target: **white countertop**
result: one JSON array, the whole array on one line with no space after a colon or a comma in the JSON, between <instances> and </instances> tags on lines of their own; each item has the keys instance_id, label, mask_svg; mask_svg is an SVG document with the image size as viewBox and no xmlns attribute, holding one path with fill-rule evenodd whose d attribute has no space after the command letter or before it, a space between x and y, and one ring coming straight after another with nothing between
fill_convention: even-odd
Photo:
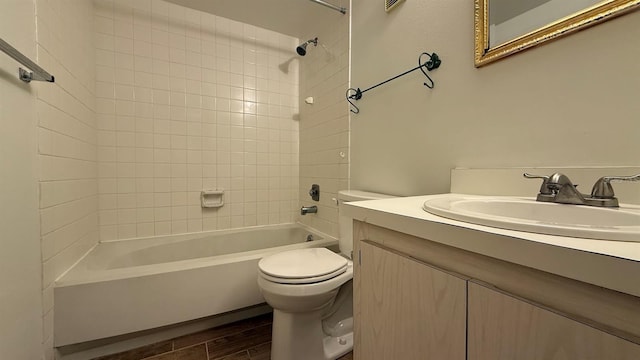
<instances>
[{"instance_id":1,"label":"white countertop","mask_svg":"<svg viewBox=\"0 0 640 360\"><path fill-rule=\"evenodd\" d=\"M476 253L548 272L640 297L640 242L609 241L538 234L495 228L448 219L428 213L422 209L423 202L434 195L427 195L345 203L344 214L357 220Z\"/></svg>"}]
</instances>

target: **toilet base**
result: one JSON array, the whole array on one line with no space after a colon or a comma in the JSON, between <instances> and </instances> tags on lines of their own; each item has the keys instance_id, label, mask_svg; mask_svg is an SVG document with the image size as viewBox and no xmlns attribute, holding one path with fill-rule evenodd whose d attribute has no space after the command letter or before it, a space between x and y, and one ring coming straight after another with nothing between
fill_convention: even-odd
<instances>
[{"instance_id":1,"label":"toilet base","mask_svg":"<svg viewBox=\"0 0 640 360\"><path fill-rule=\"evenodd\" d=\"M325 360L333 360L338 358L344 355L353 349L353 331L346 334L338 337L325 336L323 340Z\"/></svg>"},{"instance_id":2,"label":"toilet base","mask_svg":"<svg viewBox=\"0 0 640 360\"><path fill-rule=\"evenodd\" d=\"M300 313L288 313L274 308L271 356L271 360L334 360L352 350L353 348L353 332L351 332L335 337L325 335L322 329L322 310Z\"/></svg>"}]
</instances>

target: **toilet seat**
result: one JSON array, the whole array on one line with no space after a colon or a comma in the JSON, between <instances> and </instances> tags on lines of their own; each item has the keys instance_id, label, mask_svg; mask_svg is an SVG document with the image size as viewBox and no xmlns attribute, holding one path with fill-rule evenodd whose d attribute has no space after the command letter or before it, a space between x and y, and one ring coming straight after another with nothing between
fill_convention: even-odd
<instances>
[{"instance_id":1,"label":"toilet seat","mask_svg":"<svg viewBox=\"0 0 640 360\"><path fill-rule=\"evenodd\" d=\"M348 263L347 259L325 248L308 248L282 252L264 258L259 261L258 265L260 272L260 276L269 281L284 284L309 284L324 281L340 275L346 272Z\"/></svg>"},{"instance_id":2,"label":"toilet seat","mask_svg":"<svg viewBox=\"0 0 640 360\"><path fill-rule=\"evenodd\" d=\"M300 284L308 284L315 283L328 280L342 274L347 270L345 265L345 267L338 270L338 271L323 275L314 277L304 278L283 278L271 276L267 274L263 273L259 274L265 279L274 282L284 284L293 284L291 285Z\"/></svg>"}]
</instances>

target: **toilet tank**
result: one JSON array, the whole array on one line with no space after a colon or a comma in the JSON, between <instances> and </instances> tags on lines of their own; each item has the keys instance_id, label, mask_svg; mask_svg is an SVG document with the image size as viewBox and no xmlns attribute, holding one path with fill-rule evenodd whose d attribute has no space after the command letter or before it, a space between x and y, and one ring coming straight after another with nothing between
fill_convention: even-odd
<instances>
[{"instance_id":1,"label":"toilet tank","mask_svg":"<svg viewBox=\"0 0 640 360\"><path fill-rule=\"evenodd\" d=\"M395 196L357 190L341 190L338 194L338 208L339 216L338 220L339 230L339 242L340 252L347 257L352 258L353 244L353 229L352 218L343 215L342 207L345 202L391 198Z\"/></svg>"}]
</instances>

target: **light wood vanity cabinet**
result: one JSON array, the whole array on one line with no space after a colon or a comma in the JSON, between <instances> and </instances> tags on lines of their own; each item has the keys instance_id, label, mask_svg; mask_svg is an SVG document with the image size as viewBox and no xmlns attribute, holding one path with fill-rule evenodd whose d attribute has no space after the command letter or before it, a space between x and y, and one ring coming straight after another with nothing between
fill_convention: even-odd
<instances>
[{"instance_id":1,"label":"light wood vanity cabinet","mask_svg":"<svg viewBox=\"0 0 640 360\"><path fill-rule=\"evenodd\" d=\"M466 281L409 258L364 242L361 246L360 296L361 300L359 323L361 345L358 358L370 360L383 359L393 360L400 359L436 359L465 360L466 322Z\"/></svg>"},{"instance_id":2,"label":"light wood vanity cabinet","mask_svg":"<svg viewBox=\"0 0 640 360\"><path fill-rule=\"evenodd\" d=\"M354 229L354 254L360 254L354 261L354 317L355 321L354 356L356 360L427 360L432 359L455 360L459 359L476 360L640 360L640 298L462 250L373 225L356 221Z\"/></svg>"},{"instance_id":3,"label":"light wood vanity cabinet","mask_svg":"<svg viewBox=\"0 0 640 360\"><path fill-rule=\"evenodd\" d=\"M468 287L468 360L490 360L503 359L536 360L572 359L587 360L640 360L640 346L541 307L510 295L470 281Z\"/></svg>"}]
</instances>

